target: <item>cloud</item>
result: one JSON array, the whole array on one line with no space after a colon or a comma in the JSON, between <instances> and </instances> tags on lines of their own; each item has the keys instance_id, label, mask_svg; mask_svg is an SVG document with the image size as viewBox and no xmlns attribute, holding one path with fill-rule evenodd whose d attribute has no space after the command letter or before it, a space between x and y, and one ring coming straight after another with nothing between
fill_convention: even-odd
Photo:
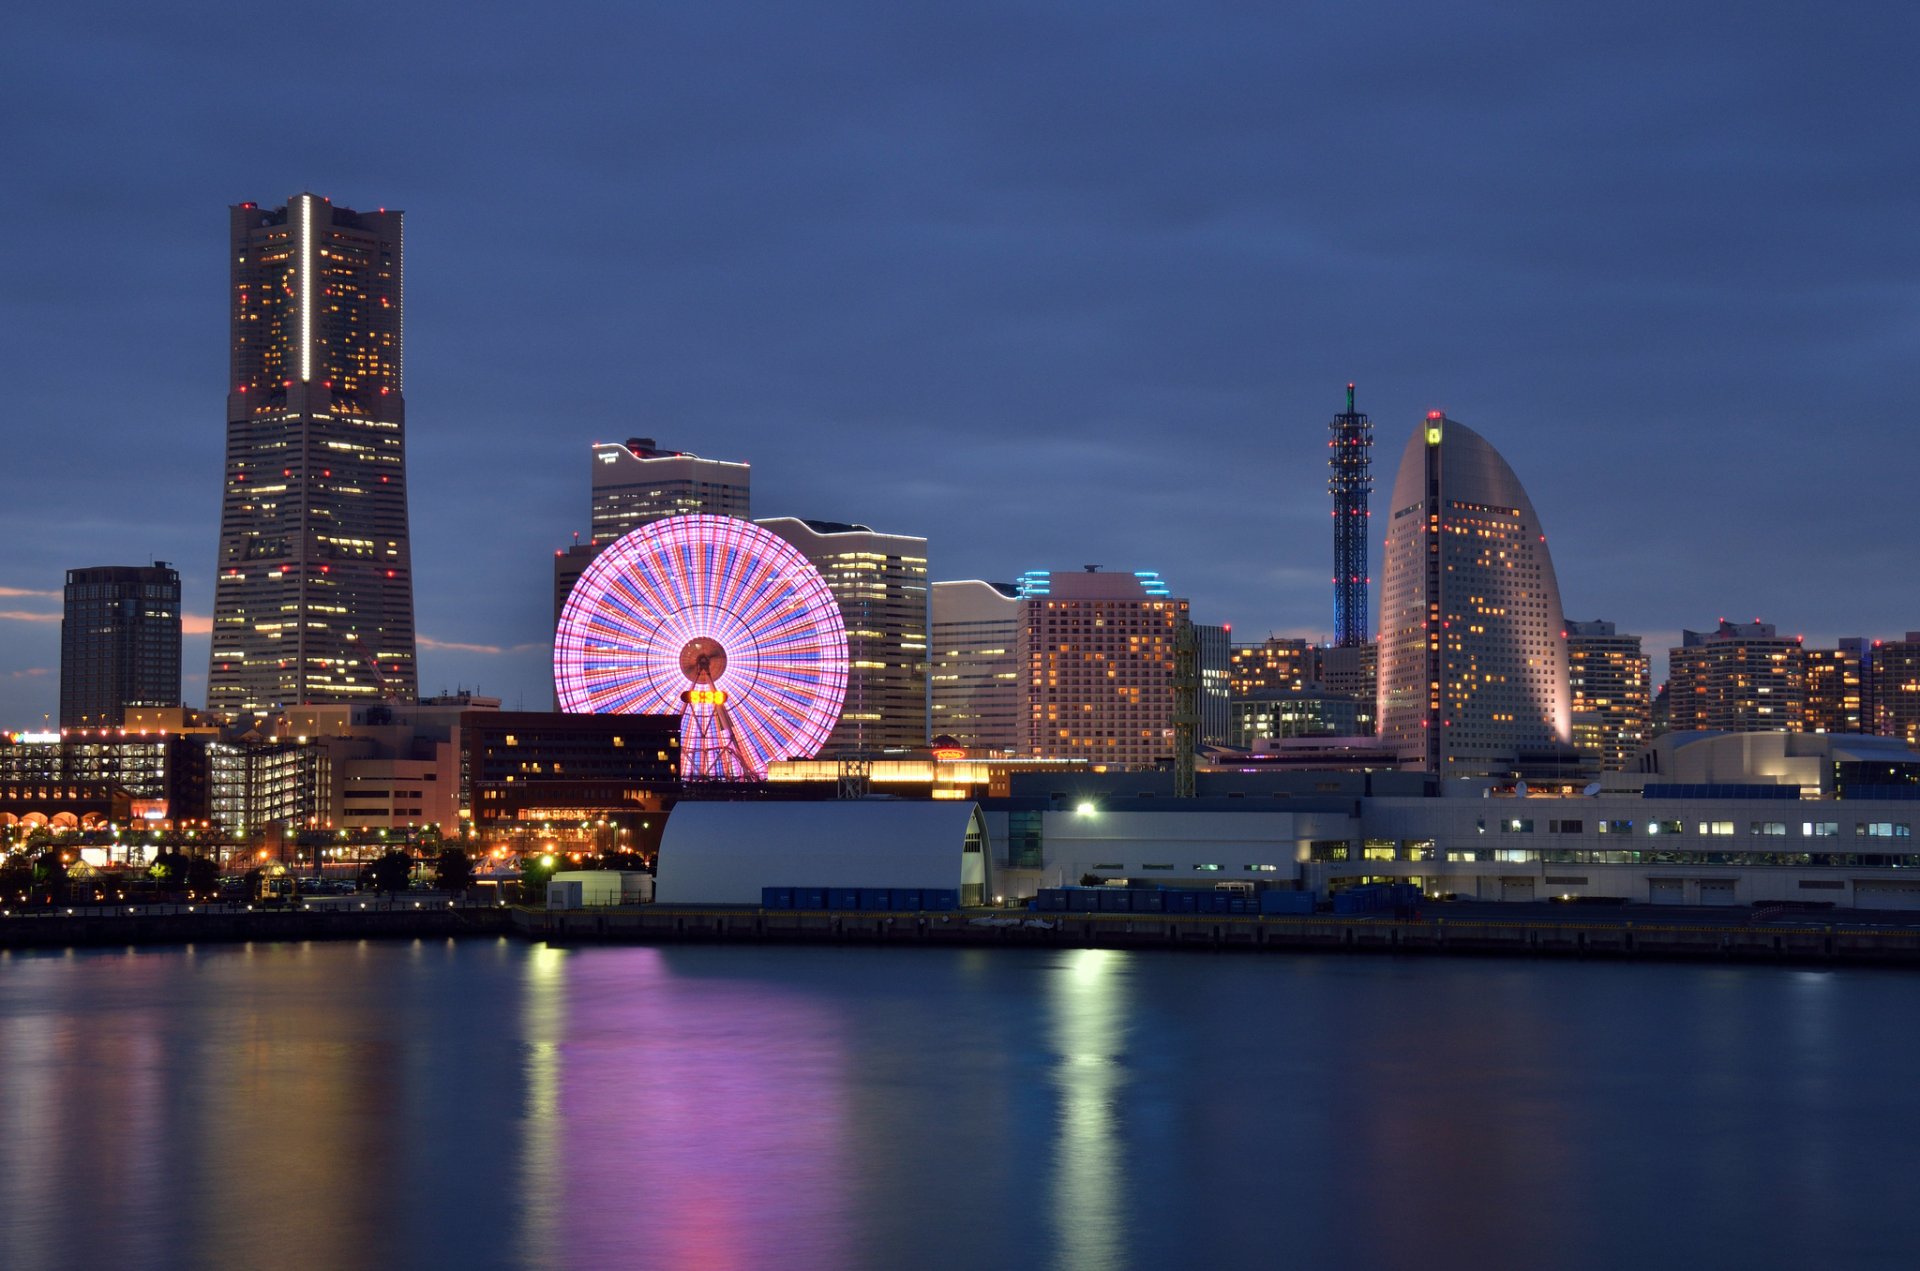
<instances>
[{"instance_id":1,"label":"cloud","mask_svg":"<svg viewBox=\"0 0 1920 1271\"><path fill-rule=\"evenodd\" d=\"M53 674L52 668L44 667L34 667L10 671L7 676L11 679L26 679L43 677Z\"/></svg>"},{"instance_id":2,"label":"cloud","mask_svg":"<svg viewBox=\"0 0 1920 1271\"><path fill-rule=\"evenodd\" d=\"M17 610L0 610L0 620L27 622L58 622L62 619L59 613L40 613Z\"/></svg>"},{"instance_id":3,"label":"cloud","mask_svg":"<svg viewBox=\"0 0 1920 1271\"><path fill-rule=\"evenodd\" d=\"M23 598L38 598L61 599L63 594L58 591L29 589L4 586L0 586L0 597Z\"/></svg>"},{"instance_id":4,"label":"cloud","mask_svg":"<svg viewBox=\"0 0 1920 1271\"><path fill-rule=\"evenodd\" d=\"M210 615L188 614L182 614L182 626L183 634L190 635L201 635L210 634L212 626L212 619Z\"/></svg>"},{"instance_id":5,"label":"cloud","mask_svg":"<svg viewBox=\"0 0 1920 1271\"><path fill-rule=\"evenodd\" d=\"M428 636L421 635L416 637L416 642L420 648L442 651L452 651L491 655L504 655L524 653L545 647L542 643L534 642L505 646L488 644L438 640Z\"/></svg>"}]
</instances>

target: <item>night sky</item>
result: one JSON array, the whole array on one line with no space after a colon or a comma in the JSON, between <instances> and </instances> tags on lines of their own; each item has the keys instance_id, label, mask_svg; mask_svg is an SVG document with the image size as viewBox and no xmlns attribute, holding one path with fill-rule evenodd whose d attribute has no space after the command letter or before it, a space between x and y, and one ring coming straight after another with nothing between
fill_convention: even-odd
<instances>
[{"instance_id":1,"label":"night sky","mask_svg":"<svg viewBox=\"0 0 1920 1271\"><path fill-rule=\"evenodd\" d=\"M1236 639L1331 631L1325 429L1351 378L1376 425L1377 528L1403 440L1428 408L1445 408L1506 454L1545 520L1569 617L1613 619L1662 651L1682 627L1760 616L1812 641L1920 629L1913 499L1920 449L1917 14L1911 5L1786 6L1461 4L835 4L659 4L214 6L80 3L16 10L0 53L4 482L0 528L0 723L21 726L57 708L59 587L67 567L172 560L186 579L186 700L204 701L226 383L226 205L315 191L343 205L407 211L407 395L422 692L467 686L537 709L549 702L550 554L586 525L590 442L636 436L754 465L754 509L930 535L934 578L1005 578L1029 568L1158 568L1201 620L1232 622Z\"/></svg>"}]
</instances>

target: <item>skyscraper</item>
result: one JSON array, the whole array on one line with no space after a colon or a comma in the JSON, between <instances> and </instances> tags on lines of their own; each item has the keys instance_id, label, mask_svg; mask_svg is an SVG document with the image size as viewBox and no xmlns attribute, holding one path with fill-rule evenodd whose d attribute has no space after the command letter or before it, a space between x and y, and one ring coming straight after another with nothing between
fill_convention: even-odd
<instances>
[{"instance_id":1,"label":"skyscraper","mask_svg":"<svg viewBox=\"0 0 1920 1271\"><path fill-rule=\"evenodd\" d=\"M60 724L61 728L97 728L124 724L128 709L180 706L182 620L180 574L163 561L149 567L101 567L71 570L66 575L61 633Z\"/></svg>"},{"instance_id":2,"label":"skyscraper","mask_svg":"<svg viewBox=\"0 0 1920 1271\"><path fill-rule=\"evenodd\" d=\"M1620 771L1651 736L1650 665L1639 636L1619 634L1611 621L1567 621L1571 710L1576 721L1587 725L1577 729L1578 744L1603 771Z\"/></svg>"},{"instance_id":3,"label":"skyscraper","mask_svg":"<svg viewBox=\"0 0 1920 1271\"><path fill-rule=\"evenodd\" d=\"M1379 655L1379 736L1407 765L1448 776L1495 775L1513 771L1528 752L1562 748L1570 741L1570 708L1564 616L1546 537L1525 491L1506 461L1478 433L1435 410L1409 438L1396 478L1384 551L1384 582Z\"/></svg>"},{"instance_id":4,"label":"skyscraper","mask_svg":"<svg viewBox=\"0 0 1920 1271\"><path fill-rule=\"evenodd\" d=\"M1800 638L1779 636L1772 623L1732 623L1722 619L1714 632L1683 631L1682 646L1670 649L1670 685L1669 724L1673 731L1697 730L1744 731L1803 731L1806 698L1806 663Z\"/></svg>"},{"instance_id":5,"label":"skyscraper","mask_svg":"<svg viewBox=\"0 0 1920 1271\"><path fill-rule=\"evenodd\" d=\"M1870 710L1874 732L1905 739L1910 745L1920 745L1920 631L1908 631L1902 640L1877 641L1871 648L1868 675Z\"/></svg>"},{"instance_id":6,"label":"skyscraper","mask_svg":"<svg viewBox=\"0 0 1920 1271\"><path fill-rule=\"evenodd\" d=\"M1867 688L1872 662L1870 647L1864 637L1841 638L1834 649L1804 649L1807 694L1802 730L1817 733L1862 733L1871 731L1871 700Z\"/></svg>"},{"instance_id":7,"label":"skyscraper","mask_svg":"<svg viewBox=\"0 0 1920 1271\"><path fill-rule=\"evenodd\" d=\"M554 554L554 612L556 624L574 584L603 548L638 527L669 516L703 514L751 518L751 468L744 462L711 460L686 452L660 448L652 438L634 438L622 443L602 443L592 446L590 528L589 542L575 544Z\"/></svg>"},{"instance_id":8,"label":"skyscraper","mask_svg":"<svg viewBox=\"0 0 1920 1271\"><path fill-rule=\"evenodd\" d=\"M930 614L926 538L882 533L863 525L782 517L755 522L792 544L815 565L840 606L848 643L849 675L840 721L823 749L823 754L924 747L929 739L926 682Z\"/></svg>"},{"instance_id":9,"label":"skyscraper","mask_svg":"<svg viewBox=\"0 0 1920 1271\"><path fill-rule=\"evenodd\" d=\"M1369 553L1372 425L1368 416L1355 410L1355 385L1348 383L1346 409L1330 421L1329 491L1333 502L1335 647L1362 646L1369 641Z\"/></svg>"},{"instance_id":10,"label":"skyscraper","mask_svg":"<svg viewBox=\"0 0 1920 1271\"><path fill-rule=\"evenodd\" d=\"M398 211L356 212L303 193L274 211L248 203L230 208L230 355L226 455L208 694L209 710L230 715L303 704L415 699L417 680L404 438L402 214Z\"/></svg>"},{"instance_id":11,"label":"skyscraper","mask_svg":"<svg viewBox=\"0 0 1920 1271\"><path fill-rule=\"evenodd\" d=\"M1078 572L1030 572L1021 579L1019 658L1026 753L1039 758L1082 758L1098 764L1141 766L1174 756L1174 672L1176 636L1189 607L1187 601L1174 598L1155 572L1111 573L1089 569Z\"/></svg>"},{"instance_id":12,"label":"skyscraper","mask_svg":"<svg viewBox=\"0 0 1920 1271\"><path fill-rule=\"evenodd\" d=\"M1011 584L968 580L935 582L931 588L931 641L929 655L929 731L934 737L947 736L970 750L1013 752L1019 749L1022 734L1018 676L1018 592Z\"/></svg>"}]
</instances>

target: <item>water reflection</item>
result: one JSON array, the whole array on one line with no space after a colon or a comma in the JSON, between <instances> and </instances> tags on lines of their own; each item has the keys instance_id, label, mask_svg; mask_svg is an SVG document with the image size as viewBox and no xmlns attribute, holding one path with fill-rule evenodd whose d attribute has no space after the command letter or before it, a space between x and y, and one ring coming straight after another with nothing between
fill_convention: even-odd
<instances>
[{"instance_id":1,"label":"water reflection","mask_svg":"<svg viewBox=\"0 0 1920 1271\"><path fill-rule=\"evenodd\" d=\"M1055 1063L1053 1080L1059 1102L1050 1207L1058 1267L1103 1268L1122 1265L1123 1176L1127 1165L1117 1121L1126 1045L1126 1003L1120 969L1131 955L1111 950L1083 949L1068 954L1060 971L1050 976L1048 1007Z\"/></svg>"},{"instance_id":2,"label":"water reflection","mask_svg":"<svg viewBox=\"0 0 1920 1271\"><path fill-rule=\"evenodd\" d=\"M1751 968L1059 952L710 948L557 950L475 941L0 956L0 1265L9 1271L79 1268L749 1268L1250 1265L1490 1266L1781 1265L1911 1266L1905 1193L1920 1164L1905 1058L1920 1039L1920 978Z\"/></svg>"}]
</instances>

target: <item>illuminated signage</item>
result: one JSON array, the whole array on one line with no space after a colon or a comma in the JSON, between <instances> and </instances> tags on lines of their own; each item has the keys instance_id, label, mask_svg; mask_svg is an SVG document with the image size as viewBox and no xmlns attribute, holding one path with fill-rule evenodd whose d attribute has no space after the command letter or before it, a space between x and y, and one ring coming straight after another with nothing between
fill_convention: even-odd
<instances>
[{"instance_id":1,"label":"illuminated signage","mask_svg":"<svg viewBox=\"0 0 1920 1271\"><path fill-rule=\"evenodd\" d=\"M715 688L689 689L681 694L682 701L694 705L720 705L727 701L726 691Z\"/></svg>"},{"instance_id":2,"label":"illuminated signage","mask_svg":"<svg viewBox=\"0 0 1920 1271\"><path fill-rule=\"evenodd\" d=\"M15 732L10 735L12 741L16 743L38 744L57 743L62 740L62 735L57 732Z\"/></svg>"}]
</instances>

